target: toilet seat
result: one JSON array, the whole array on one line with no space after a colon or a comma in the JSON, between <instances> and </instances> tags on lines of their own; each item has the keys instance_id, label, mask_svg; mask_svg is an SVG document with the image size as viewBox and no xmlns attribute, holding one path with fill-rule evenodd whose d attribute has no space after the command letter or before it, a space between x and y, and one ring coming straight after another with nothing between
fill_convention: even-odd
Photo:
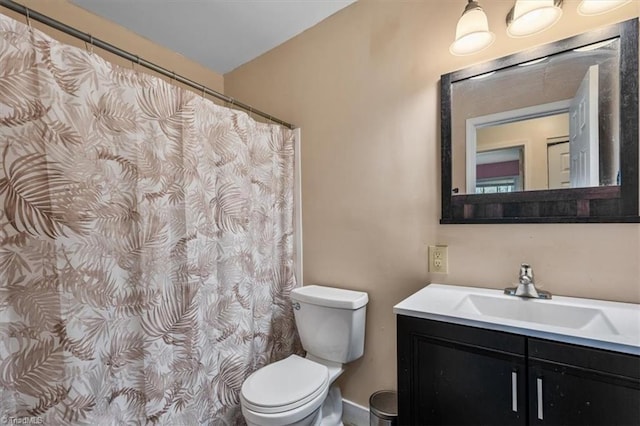
<instances>
[{"instance_id":1,"label":"toilet seat","mask_svg":"<svg viewBox=\"0 0 640 426\"><path fill-rule=\"evenodd\" d=\"M329 384L329 371L326 366L295 355L292 355L285 359L268 365L252 373L244 382L241 389L241 399L243 406L257 413L274 414L293 410L306 404L327 392Z\"/></svg>"}]
</instances>

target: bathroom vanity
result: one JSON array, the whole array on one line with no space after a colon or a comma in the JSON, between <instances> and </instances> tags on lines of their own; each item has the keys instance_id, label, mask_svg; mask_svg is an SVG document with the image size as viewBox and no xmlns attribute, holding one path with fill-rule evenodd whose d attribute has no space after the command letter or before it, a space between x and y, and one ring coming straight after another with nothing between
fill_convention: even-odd
<instances>
[{"instance_id":1,"label":"bathroom vanity","mask_svg":"<svg viewBox=\"0 0 640 426\"><path fill-rule=\"evenodd\" d=\"M431 284L394 307L397 318L398 392L399 425L476 425L480 424L511 425L640 425L640 309L639 305L554 296L553 300L527 300L503 294L498 290Z\"/></svg>"}]
</instances>

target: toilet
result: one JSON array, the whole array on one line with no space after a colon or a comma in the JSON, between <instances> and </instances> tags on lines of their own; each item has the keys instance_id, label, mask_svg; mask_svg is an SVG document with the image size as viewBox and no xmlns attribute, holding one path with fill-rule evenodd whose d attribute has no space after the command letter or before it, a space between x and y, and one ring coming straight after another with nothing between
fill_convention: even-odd
<instances>
[{"instance_id":1,"label":"toilet","mask_svg":"<svg viewBox=\"0 0 640 426\"><path fill-rule=\"evenodd\" d=\"M342 425L342 400L339 388L332 384L343 371L344 365L363 356L366 306L368 299L367 293L322 286L312 285L294 289L291 293L295 319L302 345L308 354L303 358L295 354L266 366L252 373L243 383L240 396L242 413L249 426L304 426L311 425L333 426Z\"/></svg>"}]
</instances>

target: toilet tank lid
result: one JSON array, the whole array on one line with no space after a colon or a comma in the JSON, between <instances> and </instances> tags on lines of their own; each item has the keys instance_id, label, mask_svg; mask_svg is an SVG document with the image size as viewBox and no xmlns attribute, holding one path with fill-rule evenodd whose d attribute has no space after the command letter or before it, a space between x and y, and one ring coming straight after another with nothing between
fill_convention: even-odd
<instances>
[{"instance_id":1,"label":"toilet tank lid","mask_svg":"<svg viewBox=\"0 0 640 426\"><path fill-rule=\"evenodd\" d=\"M292 290L291 297L294 301L307 303L326 307L346 309L359 309L368 303L368 294L364 292L314 285L309 285Z\"/></svg>"}]
</instances>

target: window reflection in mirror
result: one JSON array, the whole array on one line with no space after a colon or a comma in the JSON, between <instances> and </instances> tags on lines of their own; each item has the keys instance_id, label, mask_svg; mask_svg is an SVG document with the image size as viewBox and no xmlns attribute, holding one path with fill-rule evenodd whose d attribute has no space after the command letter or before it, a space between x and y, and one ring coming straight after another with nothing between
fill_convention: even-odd
<instances>
[{"instance_id":1,"label":"window reflection in mirror","mask_svg":"<svg viewBox=\"0 0 640 426\"><path fill-rule=\"evenodd\" d=\"M452 85L452 188L458 188L457 194L491 193L615 185L619 184L619 79L620 45L616 38L480 76L456 82ZM508 160L498 161L499 156L511 155Z\"/></svg>"},{"instance_id":2,"label":"window reflection in mirror","mask_svg":"<svg viewBox=\"0 0 640 426\"><path fill-rule=\"evenodd\" d=\"M475 193L479 194L488 193L498 193L522 191L525 180L524 173L524 146L510 146L502 148L491 148L494 141L490 131L499 127L489 127L481 130L488 130L486 138L479 137L478 151L476 155L476 176Z\"/></svg>"}]
</instances>

